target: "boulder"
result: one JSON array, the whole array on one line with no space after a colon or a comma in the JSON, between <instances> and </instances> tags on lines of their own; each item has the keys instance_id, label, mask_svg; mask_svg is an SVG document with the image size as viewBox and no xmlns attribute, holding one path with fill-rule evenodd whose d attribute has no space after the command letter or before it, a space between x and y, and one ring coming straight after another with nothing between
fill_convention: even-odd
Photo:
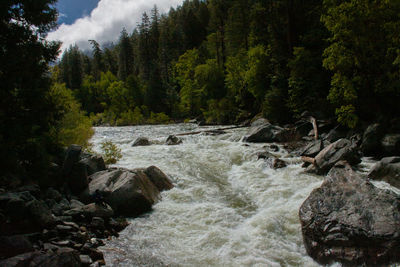
<instances>
[{"instance_id":1,"label":"boulder","mask_svg":"<svg viewBox=\"0 0 400 267\"><path fill-rule=\"evenodd\" d=\"M140 137L136 139L132 145L132 147L139 146L149 146L150 144L149 140L147 138L143 137Z\"/></svg>"},{"instance_id":2,"label":"boulder","mask_svg":"<svg viewBox=\"0 0 400 267\"><path fill-rule=\"evenodd\" d=\"M353 171L350 165L345 162L338 162L330 171L321 186L313 191L300 207L299 213L304 243L308 254L318 262L322 264L328 264L334 261L338 261L348 265L381 266L400 261L400 199L397 194L389 190L379 189Z\"/></svg>"},{"instance_id":3,"label":"boulder","mask_svg":"<svg viewBox=\"0 0 400 267\"><path fill-rule=\"evenodd\" d=\"M270 124L268 120L264 118L259 118L251 122L250 127L256 127L264 125Z\"/></svg>"},{"instance_id":4,"label":"boulder","mask_svg":"<svg viewBox=\"0 0 400 267\"><path fill-rule=\"evenodd\" d=\"M52 214L50 210L47 206L44 201L40 201L35 199L27 203L26 202L26 207L29 212L27 215L30 219L40 227L42 228L54 225L56 223L56 219L55 218Z\"/></svg>"},{"instance_id":5,"label":"boulder","mask_svg":"<svg viewBox=\"0 0 400 267\"><path fill-rule=\"evenodd\" d=\"M9 267L29 266L33 266L35 265L30 265L30 263L34 257L40 255L39 252L28 252L26 253L20 254L16 256L2 260L0 260L0 266Z\"/></svg>"},{"instance_id":6,"label":"boulder","mask_svg":"<svg viewBox=\"0 0 400 267\"><path fill-rule=\"evenodd\" d=\"M334 129L330 130L328 134L323 138L324 140L330 142L328 143L332 143L338 141L339 139L346 138L347 134L347 131L339 127L335 127Z\"/></svg>"},{"instance_id":7,"label":"boulder","mask_svg":"<svg viewBox=\"0 0 400 267\"><path fill-rule=\"evenodd\" d=\"M268 122L264 122L266 123L259 125L259 123L256 124L256 126L252 126L243 140L244 142L259 143L263 142L267 143L272 142L281 142L285 141L284 135L285 136L286 134L285 129L278 126L274 126Z\"/></svg>"},{"instance_id":8,"label":"boulder","mask_svg":"<svg viewBox=\"0 0 400 267\"><path fill-rule=\"evenodd\" d=\"M273 159L276 157L269 152L267 151L260 151L262 152L259 152L255 155L257 155L257 159L262 159L266 160Z\"/></svg>"},{"instance_id":9,"label":"boulder","mask_svg":"<svg viewBox=\"0 0 400 267\"><path fill-rule=\"evenodd\" d=\"M48 199L53 199L58 202L62 200L62 195L55 189L50 187L46 190L45 197Z\"/></svg>"},{"instance_id":10,"label":"boulder","mask_svg":"<svg viewBox=\"0 0 400 267\"><path fill-rule=\"evenodd\" d=\"M170 135L166 140L165 144L170 145L177 145L182 143L182 140L174 135Z\"/></svg>"},{"instance_id":11,"label":"boulder","mask_svg":"<svg viewBox=\"0 0 400 267\"><path fill-rule=\"evenodd\" d=\"M22 235L15 235L13 236L1 236L0 239L0 258L7 258L15 256L23 253L30 252L34 250L32 243L30 241L26 236Z\"/></svg>"},{"instance_id":12,"label":"boulder","mask_svg":"<svg viewBox=\"0 0 400 267\"><path fill-rule=\"evenodd\" d=\"M400 134L389 134L384 136L381 142L385 157L386 156L399 156L400 154Z\"/></svg>"},{"instance_id":13,"label":"boulder","mask_svg":"<svg viewBox=\"0 0 400 267\"><path fill-rule=\"evenodd\" d=\"M112 208L117 215L130 216L137 216L143 213L151 210L151 206L159 199L159 191L156 187L142 170L112 169L111 169L93 174L90 178L91 180L88 190L86 194L93 195L97 189L104 196L105 200Z\"/></svg>"},{"instance_id":14,"label":"boulder","mask_svg":"<svg viewBox=\"0 0 400 267\"><path fill-rule=\"evenodd\" d=\"M381 125L377 123L371 125L369 125L365 131L362 138L362 143L360 147L361 150L365 156L375 156L380 154L382 149L381 140L383 136L383 130Z\"/></svg>"},{"instance_id":15,"label":"boulder","mask_svg":"<svg viewBox=\"0 0 400 267\"><path fill-rule=\"evenodd\" d=\"M165 190L169 190L173 188L174 187L172 183L169 179L160 169L155 166L150 166L144 170L144 172L150 180L157 188L160 192Z\"/></svg>"},{"instance_id":16,"label":"boulder","mask_svg":"<svg viewBox=\"0 0 400 267\"><path fill-rule=\"evenodd\" d=\"M87 175L90 175L97 172L102 171L106 169L105 163L102 157L98 155L89 155L89 156L84 158L79 161L80 163L86 166Z\"/></svg>"},{"instance_id":17,"label":"boulder","mask_svg":"<svg viewBox=\"0 0 400 267\"><path fill-rule=\"evenodd\" d=\"M384 158L379 162L374 165L368 174L368 178L376 180L382 180L400 189L400 157L388 157Z\"/></svg>"},{"instance_id":18,"label":"boulder","mask_svg":"<svg viewBox=\"0 0 400 267\"><path fill-rule=\"evenodd\" d=\"M79 252L71 248L65 247L61 247L63 248L59 248L55 251L50 250L45 253L38 254L31 259L29 266L51 266L68 267L72 266L76 267L81 266L81 261L79 257Z\"/></svg>"},{"instance_id":19,"label":"boulder","mask_svg":"<svg viewBox=\"0 0 400 267\"><path fill-rule=\"evenodd\" d=\"M361 161L361 157L356 145L347 139L339 139L339 140L329 145L319 152L315 158L315 162L316 172L320 174L327 173L330 169L332 167L338 162L342 160L345 160L349 162L349 164L357 164Z\"/></svg>"},{"instance_id":20,"label":"boulder","mask_svg":"<svg viewBox=\"0 0 400 267\"><path fill-rule=\"evenodd\" d=\"M315 157L325 146L329 145L329 143L320 139L319 140L315 140L311 142L303 148L300 152L300 156L313 157Z\"/></svg>"}]
</instances>

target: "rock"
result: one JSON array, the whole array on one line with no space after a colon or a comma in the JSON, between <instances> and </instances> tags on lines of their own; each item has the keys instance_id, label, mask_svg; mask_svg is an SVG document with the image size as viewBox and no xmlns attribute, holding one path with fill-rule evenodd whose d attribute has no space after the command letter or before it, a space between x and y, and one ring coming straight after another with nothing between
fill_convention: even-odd
<instances>
[{"instance_id":1,"label":"rock","mask_svg":"<svg viewBox=\"0 0 400 267\"><path fill-rule=\"evenodd\" d=\"M376 180L382 180L400 189L400 157L388 157L384 158L379 162L374 165L368 174L368 178Z\"/></svg>"},{"instance_id":2,"label":"rock","mask_svg":"<svg viewBox=\"0 0 400 267\"><path fill-rule=\"evenodd\" d=\"M11 191L14 192L18 192L16 193L25 192L29 192L33 197L38 198L40 197L41 191L39 185L35 184L31 184L29 185L25 185L17 188Z\"/></svg>"},{"instance_id":3,"label":"rock","mask_svg":"<svg viewBox=\"0 0 400 267\"><path fill-rule=\"evenodd\" d=\"M103 230L105 229L104 219L100 217L93 217L91 222L90 226L96 229Z\"/></svg>"},{"instance_id":4,"label":"rock","mask_svg":"<svg viewBox=\"0 0 400 267\"><path fill-rule=\"evenodd\" d=\"M285 135L285 129L278 126L275 126L269 123L265 123L260 125L259 126L257 122L256 126L252 126L243 140L246 142L259 143L264 142L268 143L269 142L282 142L286 139L282 137Z\"/></svg>"},{"instance_id":5,"label":"rock","mask_svg":"<svg viewBox=\"0 0 400 267\"><path fill-rule=\"evenodd\" d=\"M81 262L83 266L90 266L88 265L92 264L93 261L91 259L88 255L81 255L79 256L81 261Z\"/></svg>"},{"instance_id":6,"label":"rock","mask_svg":"<svg viewBox=\"0 0 400 267\"><path fill-rule=\"evenodd\" d=\"M73 199L71 199L70 204L71 209L83 207L83 206L86 205L81 202L77 200Z\"/></svg>"},{"instance_id":7,"label":"rock","mask_svg":"<svg viewBox=\"0 0 400 267\"><path fill-rule=\"evenodd\" d=\"M320 139L321 140L315 140L311 142L305 147L300 151L300 156L313 157L314 157L325 147L329 145L329 144L326 140L324 143L324 141Z\"/></svg>"},{"instance_id":8,"label":"rock","mask_svg":"<svg viewBox=\"0 0 400 267\"><path fill-rule=\"evenodd\" d=\"M63 214L63 212L71 208L70 204L67 199L63 198L60 202L55 204L51 207L51 211L56 215L59 216Z\"/></svg>"},{"instance_id":9,"label":"rock","mask_svg":"<svg viewBox=\"0 0 400 267\"><path fill-rule=\"evenodd\" d=\"M273 158L274 158L276 157L267 151L261 151L263 152L259 152L255 155L257 155L257 159L262 159L267 160Z\"/></svg>"},{"instance_id":10,"label":"rock","mask_svg":"<svg viewBox=\"0 0 400 267\"><path fill-rule=\"evenodd\" d=\"M182 143L182 140L177 137L174 135L170 135L166 140L165 144L170 145L177 145Z\"/></svg>"},{"instance_id":11,"label":"rock","mask_svg":"<svg viewBox=\"0 0 400 267\"><path fill-rule=\"evenodd\" d=\"M150 166L144 170L144 172L148 177L150 180L157 188L160 192L165 190L169 190L173 188L174 187L172 183L169 179L160 169L155 166Z\"/></svg>"},{"instance_id":12,"label":"rock","mask_svg":"<svg viewBox=\"0 0 400 267\"><path fill-rule=\"evenodd\" d=\"M86 166L87 175L90 175L97 172L105 170L106 168L104 161L102 157L98 155L89 155L88 157L84 158L79 161L80 163Z\"/></svg>"},{"instance_id":13,"label":"rock","mask_svg":"<svg viewBox=\"0 0 400 267\"><path fill-rule=\"evenodd\" d=\"M69 187L72 193L77 195L87 188L88 184L88 179L87 166L84 164L86 163L78 162L74 164L73 164L72 168L68 176L67 181Z\"/></svg>"},{"instance_id":14,"label":"rock","mask_svg":"<svg viewBox=\"0 0 400 267\"><path fill-rule=\"evenodd\" d=\"M90 178L91 180L88 190L85 194L93 195L96 190L99 190L104 197L106 202L112 207L116 215L131 216L137 216L143 213L151 210L151 206L159 199L159 191L156 187L142 170L111 169L93 174Z\"/></svg>"},{"instance_id":15,"label":"rock","mask_svg":"<svg viewBox=\"0 0 400 267\"><path fill-rule=\"evenodd\" d=\"M279 147L276 145L273 144L269 146L269 149L274 152L278 152L279 151Z\"/></svg>"},{"instance_id":16,"label":"rock","mask_svg":"<svg viewBox=\"0 0 400 267\"><path fill-rule=\"evenodd\" d=\"M140 137L136 139L132 145L132 147L139 146L149 146L151 144L147 138L143 137Z\"/></svg>"},{"instance_id":17,"label":"rock","mask_svg":"<svg viewBox=\"0 0 400 267\"><path fill-rule=\"evenodd\" d=\"M386 156L399 156L400 154L400 134L389 134L384 136L381 142L385 157Z\"/></svg>"},{"instance_id":18,"label":"rock","mask_svg":"<svg viewBox=\"0 0 400 267\"><path fill-rule=\"evenodd\" d=\"M62 171L64 176L70 175L69 174L74 164L78 162L80 160L81 150L82 152L82 147L78 145L70 145L67 150L63 165Z\"/></svg>"},{"instance_id":19,"label":"rock","mask_svg":"<svg viewBox=\"0 0 400 267\"><path fill-rule=\"evenodd\" d=\"M58 202L62 199L62 195L56 190L55 189L50 187L50 188L47 189L45 194L46 198L51 199L53 199Z\"/></svg>"},{"instance_id":20,"label":"rock","mask_svg":"<svg viewBox=\"0 0 400 267\"><path fill-rule=\"evenodd\" d=\"M36 255L31 261L29 266L54 266L67 267L72 266L76 267L81 266L81 262L78 251L71 248L66 247L62 247L55 251L50 251Z\"/></svg>"},{"instance_id":21,"label":"rock","mask_svg":"<svg viewBox=\"0 0 400 267\"><path fill-rule=\"evenodd\" d=\"M272 168L275 169L283 168L287 166L286 162L280 159L276 158L275 158L272 163Z\"/></svg>"},{"instance_id":22,"label":"rock","mask_svg":"<svg viewBox=\"0 0 400 267\"><path fill-rule=\"evenodd\" d=\"M23 253L30 252L34 250L33 246L29 239L26 236L22 235L15 235L13 236L1 236L0 239L0 258L7 258L15 256ZM1 263L0 266L2 266Z\"/></svg>"},{"instance_id":23,"label":"rock","mask_svg":"<svg viewBox=\"0 0 400 267\"><path fill-rule=\"evenodd\" d=\"M338 261L348 265L381 266L400 261L400 197L392 191L377 188L354 172L346 162L338 162L330 171L321 186L313 191L300 207L299 214L305 246L309 255L321 264L328 264L334 261Z\"/></svg>"},{"instance_id":24,"label":"rock","mask_svg":"<svg viewBox=\"0 0 400 267\"><path fill-rule=\"evenodd\" d=\"M80 215L84 215L84 216L89 218L98 217L107 218L112 217L114 213L112 208L108 205L106 204L102 205L94 204L96 203L92 203L81 207L72 209L65 212L64 211L64 215L70 216L77 217Z\"/></svg>"},{"instance_id":25,"label":"rock","mask_svg":"<svg viewBox=\"0 0 400 267\"><path fill-rule=\"evenodd\" d=\"M8 267L33 266L35 266L29 264L35 256L39 255L39 252L29 252L27 253L19 254L19 255L9 258L8 258L4 260L0 260L0 266Z\"/></svg>"},{"instance_id":26,"label":"rock","mask_svg":"<svg viewBox=\"0 0 400 267\"><path fill-rule=\"evenodd\" d=\"M34 222L40 227L44 228L45 227L54 225L56 221L55 218L47 206L44 201L34 200L32 200L26 204L27 209L29 212L30 219Z\"/></svg>"},{"instance_id":27,"label":"rock","mask_svg":"<svg viewBox=\"0 0 400 267\"><path fill-rule=\"evenodd\" d=\"M339 140L339 139L346 138L347 134L347 131L344 130L339 127L335 127L334 129L330 130L328 134L324 137L324 140L329 142L332 143L333 143Z\"/></svg>"},{"instance_id":28,"label":"rock","mask_svg":"<svg viewBox=\"0 0 400 267\"><path fill-rule=\"evenodd\" d=\"M264 118L259 118L251 122L250 127L256 127L264 125L267 125L271 123L266 119Z\"/></svg>"},{"instance_id":29,"label":"rock","mask_svg":"<svg viewBox=\"0 0 400 267\"><path fill-rule=\"evenodd\" d=\"M331 167L333 167L338 161L345 160L349 162L349 164L357 164L361 161L361 157L359 153L356 145L349 140L345 139L339 139L339 140L329 145L319 152L315 158L315 166L319 174L327 173Z\"/></svg>"},{"instance_id":30,"label":"rock","mask_svg":"<svg viewBox=\"0 0 400 267\"><path fill-rule=\"evenodd\" d=\"M369 125L365 131L362 138L362 143L360 147L361 150L365 156L376 156L380 154L381 154L382 150L381 140L383 136L383 130L380 124L376 123L375 124Z\"/></svg>"}]
</instances>

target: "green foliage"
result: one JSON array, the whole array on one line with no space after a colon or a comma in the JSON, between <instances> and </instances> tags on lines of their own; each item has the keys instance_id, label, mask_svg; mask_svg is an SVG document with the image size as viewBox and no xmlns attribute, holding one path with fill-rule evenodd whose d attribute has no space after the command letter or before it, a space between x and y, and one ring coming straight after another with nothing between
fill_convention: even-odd
<instances>
[{"instance_id":1,"label":"green foliage","mask_svg":"<svg viewBox=\"0 0 400 267\"><path fill-rule=\"evenodd\" d=\"M122 113L119 119L117 119L116 125L118 126L135 125L139 125L144 123L145 121L144 117L141 112L141 110L139 107L135 107L134 111L130 110L126 111L127 112Z\"/></svg>"},{"instance_id":2,"label":"green foliage","mask_svg":"<svg viewBox=\"0 0 400 267\"><path fill-rule=\"evenodd\" d=\"M104 160L105 164L115 164L118 160L122 158L122 156L121 149L111 141L106 141L102 143L101 144L101 149L102 153L101 153Z\"/></svg>"},{"instance_id":3,"label":"green foliage","mask_svg":"<svg viewBox=\"0 0 400 267\"><path fill-rule=\"evenodd\" d=\"M155 113L151 112L150 117L147 121L147 123L152 124L167 124L171 121L169 117L164 113Z\"/></svg>"},{"instance_id":4,"label":"green foliage","mask_svg":"<svg viewBox=\"0 0 400 267\"><path fill-rule=\"evenodd\" d=\"M57 104L57 109L62 114L60 120L53 126L52 131L53 138L61 145L65 147L73 144L77 144L86 147L88 144L88 140L90 139L94 132L91 126L91 121L80 108L80 105L74 98L71 91L65 87L65 84L56 84L51 87L49 94L51 101Z\"/></svg>"},{"instance_id":5,"label":"green foliage","mask_svg":"<svg viewBox=\"0 0 400 267\"><path fill-rule=\"evenodd\" d=\"M393 107L390 99L399 99L399 72L395 62L399 57L399 39L397 33L400 29L400 2L395 0L379 1L365 1L360 0L344 1L325 0L324 3L326 12L322 17L325 27L331 32L330 45L324 52L324 67L333 72L331 87L328 99L337 107L336 113L340 122L351 127L356 126L357 118L370 119L375 117L383 112L393 116ZM371 110L371 106L376 107Z\"/></svg>"}]
</instances>

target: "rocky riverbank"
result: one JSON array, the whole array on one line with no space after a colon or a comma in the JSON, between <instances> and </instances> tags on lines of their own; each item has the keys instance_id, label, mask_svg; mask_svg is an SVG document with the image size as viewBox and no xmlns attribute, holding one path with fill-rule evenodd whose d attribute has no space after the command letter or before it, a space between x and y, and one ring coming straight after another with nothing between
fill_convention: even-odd
<instances>
[{"instance_id":1,"label":"rocky riverbank","mask_svg":"<svg viewBox=\"0 0 400 267\"><path fill-rule=\"evenodd\" d=\"M250 142L265 143L276 142L281 143L295 155L303 157L305 172L326 175L323 183L320 187L315 189L300 207L299 214L304 242L308 254L321 264L328 264L336 261L351 266L357 265L370 266L384 265L400 262L400 196L393 191L380 189L372 184L370 180L377 180L384 181L395 187L400 188L400 137L398 123L394 122L385 126L377 123L360 130L345 130L327 121L318 121L314 119L306 118L291 126L281 127L270 124L266 119L259 119L253 122L249 131L243 141ZM367 175L362 176L356 172L363 156L374 157L379 161L370 171ZM260 153L259 158L270 159L274 148L266 146L266 151Z\"/></svg>"},{"instance_id":2,"label":"rocky riverbank","mask_svg":"<svg viewBox=\"0 0 400 267\"><path fill-rule=\"evenodd\" d=\"M155 166L144 169L129 170L113 168L107 169L102 158L98 156L83 153L81 147L72 144L66 151L62 165L53 164L51 178L39 185L34 183L28 185L16 186L10 184L5 188L0 189L0 266L97 266L105 264L103 254L97 248L103 245L105 239L115 236L128 225L125 217L134 217L151 210L152 205L160 199L160 191L169 189L173 187L167 176Z\"/></svg>"}]
</instances>

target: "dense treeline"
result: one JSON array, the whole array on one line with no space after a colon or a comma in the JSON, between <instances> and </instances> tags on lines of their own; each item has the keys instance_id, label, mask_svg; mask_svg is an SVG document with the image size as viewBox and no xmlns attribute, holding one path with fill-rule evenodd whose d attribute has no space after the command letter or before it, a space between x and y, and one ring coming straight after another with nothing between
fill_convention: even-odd
<instances>
[{"instance_id":1,"label":"dense treeline","mask_svg":"<svg viewBox=\"0 0 400 267\"><path fill-rule=\"evenodd\" d=\"M400 115L396 103L400 100L399 77L399 49L400 3L396 0L379 1L363 0L312 0L308 1L290 0L186 0L179 8L170 10L167 15L160 15L156 7L148 14L144 12L141 22L131 35L124 28L115 47L102 49L96 41L90 40L93 48L91 56L84 55L77 47L71 47L64 54L61 61L59 82L63 82L70 88L88 113L99 114L97 120L120 125L142 123L146 121L168 120L168 116L174 118L203 117L209 123L231 123L261 112L270 120L283 123L288 122L306 110L312 111L321 116L332 116L336 114L339 122L351 127L355 127L359 119L371 121L386 115Z\"/></svg>"},{"instance_id":2,"label":"dense treeline","mask_svg":"<svg viewBox=\"0 0 400 267\"><path fill-rule=\"evenodd\" d=\"M85 144L92 134L91 123L81 108L71 91L61 84L54 84L51 78L49 63L56 61L59 52L60 42L46 42L46 35L48 31L56 27L57 11L54 7L55 0L32 1L28 0L2 0L0 4L0 102L0 162L2 171L0 175L0 187L6 186L9 181L16 183L19 179L45 178L49 173L50 162L57 162L56 158L63 146L73 143Z\"/></svg>"}]
</instances>

